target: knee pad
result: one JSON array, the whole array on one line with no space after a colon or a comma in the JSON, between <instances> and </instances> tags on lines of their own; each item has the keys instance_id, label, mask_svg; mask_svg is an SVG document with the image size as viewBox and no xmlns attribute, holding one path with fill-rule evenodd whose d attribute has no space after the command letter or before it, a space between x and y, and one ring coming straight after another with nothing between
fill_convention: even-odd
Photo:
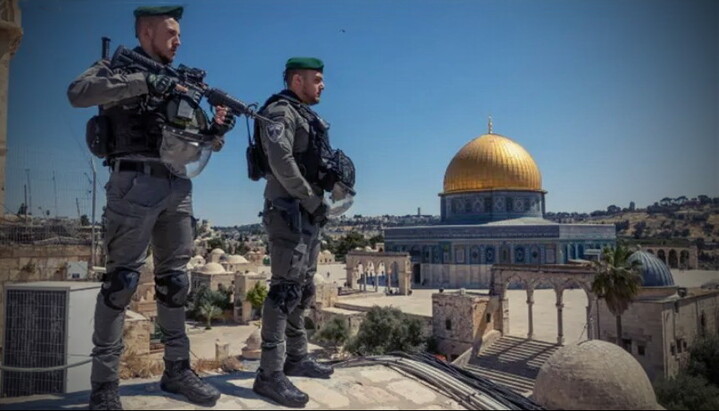
<instances>
[{"instance_id":1,"label":"knee pad","mask_svg":"<svg viewBox=\"0 0 719 411\"><path fill-rule=\"evenodd\" d=\"M130 301L138 286L140 277L139 273L131 270L118 269L113 272L106 275L101 289L101 293L107 306L117 310L123 310L129 305Z\"/></svg>"},{"instance_id":2,"label":"knee pad","mask_svg":"<svg viewBox=\"0 0 719 411\"><path fill-rule=\"evenodd\" d=\"M272 302L273 306L278 308L287 315L295 309L300 302L302 290L300 284L289 284L277 284L270 287L267 298Z\"/></svg>"},{"instance_id":3,"label":"knee pad","mask_svg":"<svg viewBox=\"0 0 719 411\"><path fill-rule=\"evenodd\" d=\"M155 280L156 297L161 303L168 307L173 308L183 307L187 299L189 288L189 281L186 273L179 273L161 278Z\"/></svg>"},{"instance_id":4,"label":"knee pad","mask_svg":"<svg viewBox=\"0 0 719 411\"><path fill-rule=\"evenodd\" d=\"M302 289L302 294L299 306L300 308L305 309L309 308L311 302L316 293L316 288L314 283L311 279Z\"/></svg>"}]
</instances>

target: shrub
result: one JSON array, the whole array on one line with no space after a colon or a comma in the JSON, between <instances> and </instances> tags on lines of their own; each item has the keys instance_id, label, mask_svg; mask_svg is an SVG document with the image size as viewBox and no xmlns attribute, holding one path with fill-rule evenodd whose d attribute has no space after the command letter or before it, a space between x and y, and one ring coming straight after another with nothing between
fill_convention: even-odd
<instances>
[{"instance_id":1,"label":"shrub","mask_svg":"<svg viewBox=\"0 0 719 411\"><path fill-rule=\"evenodd\" d=\"M686 371L682 371L673 378L668 380L662 379L658 380L654 386L655 391L658 403L670 410L714 410L719 409L719 388L710 384L704 377L690 375Z\"/></svg>"},{"instance_id":2,"label":"shrub","mask_svg":"<svg viewBox=\"0 0 719 411\"><path fill-rule=\"evenodd\" d=\"M350 331L346 321L338 317L334 317L325 324L317 334L317 340L326 342L334 347L338 347L344 344L349 338L349 333Z\"/></svg>"},{"instance_id":3,"label":"shrub","mask_svg":"<svg viewBox=\"0 0 719 411\"><path fill-rule=\"evenodd\" d=\"M400 310L392 307L383 307L373 306L360 326L358 333L346 346L349 351L363 355L381 355L392 351L415 352L424 350L426 345L426 337L423 332L421 320L409 317Z\"/></svg>"},{"instance_id":4,"label":"shrub","mask_svg":"<svg viewBox=\"0 0 719 411\"><path fill-rule=\"evenodd\" d=\"M257 310L261 309L268 294L268 289L265 284L261 282L257 282L247 293L246 297L246 301L250 302L253 308Z\"/></svg>"},{"instance_id":5,"label":"shrub","mask_svg":"<svg viewBox=\"0 0 719 411\"><path fill-rule=\"evenodd\" d=\"M719 388L719 339L715 335L703 338L697 338L690 348L690 358L687 370L688 373L696 376L700 376L704 378L715 386Z\"/></svg>"}]
</instances>

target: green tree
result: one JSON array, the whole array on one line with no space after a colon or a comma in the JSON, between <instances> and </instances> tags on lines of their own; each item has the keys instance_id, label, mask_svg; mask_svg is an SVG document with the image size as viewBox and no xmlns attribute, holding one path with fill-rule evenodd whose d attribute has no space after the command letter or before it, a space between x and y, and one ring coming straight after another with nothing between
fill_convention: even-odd
<instances>
[{"instance_id":1,"label":"green tree","mask_svg":"<svg viewBox=\"0 0 719 411\"><path fill-rule=\"evenodd\" d=\"M216 237L211 239L210 239L207 244L209 249L212 250L216 248L222 249L223 251L227 251L226 246L222 238Z\"/></svg>"},{"instance_id":2,"label":"green tree","mask_svg":"<svg viewBox=\"0 0 719 411\"><path fill-rule=\"evenodd\" d=\"M205 318L201 311L202 311L202 305L209 304L216 307L221 310L232 308L231 295L231 290L227 290L223 287L216 291L210 290L207 286L203 285L188 296L188 301L187 305L189 314L193 318Z\"/></svg>"},{"instance_id":3,"label":"green tree","mask_svg":"<svg viewBox=\"0 0 719 411\"><path fill-rule=\"evenodd\" d=\"M246 301L248 301L256 312L261 309L268 294L268 289L266 285L261 282L257 282L247 293L246 297Z\"/></svg>"},{"instance_id":4,"label":"green tree","mask_svg":"<svg viewBox=\"0 0 719 411\"><path fill-rule=\"evenodd\" d=\"M687 371L692 375L701 376L717 387L719 387L719 337L713 335L696 339L690 348L690 358Z\"/></svg>"},{"instance_id":5,"label":"green tree","mask_svg":"<svg viewBox=\"0 0 719 411\"><path fill-rule=\"evenodd\" d=\"M80 222L81 226L86 226L90 225L90 223L89 219L87 215L82 215L80 218Z\"/></svg>"},{"instance_id":6,"label":"green tree","mask_svg":"<svg viewBox=\"0 0 719 411\"><path fill-rule=\"evenodd\" d=\"M346 235L339 240L337 244L336 248L333 252L338 260L344 260L345 255L350 251L358 247L364 247L368 245L368 242L360 232L351 231Z\"/></svg>"},{"instance_id":7,"label":"green tree","mask_svg":"<svg viewBox=\"0 0 719 411\"><path fill-rule=\"evenodd\" d=\"M244 242L240 242L236 250L235 251L236 254L243 255L247 254L250 250L246 243Z\"/></svg>"},{"instance_id":8,"label":"green tree","mask_svg":"<svg viewBox=\"0 0 719 411\"><path fill-rule=\"evenodd\" d=\"M685 371L681 371L675 377L668 380L663 379L659 379L654 385L657 401L668 410L714 410L719 409L719 388L709 383L704 377L700 376L692 375Z\"/></svg>"},{"instance_id":9,"label":"green tree","mask_svg":"<svg viewBox=\"0 0 719 411\"><path fill-rule=\"evenodd\" d=\"M377 243L382 243L384 242L384 238L382 234L379 234L374 236L369 239L369 243L372 248L374 248Z\"/></svg>"},{"instance_id":10,"label":"green tree","mask_svg":"<svg viewBox=\"0 0 719 411\"><path fill-rule=\"evenodd\" d=\"M317 334L317 339L328 343L335 349L345 343L349 338L349 333L350 331L346 321L338 317L334 317L329 321L327 322Z\"/></svg>"},{"instance_id":11,"label":"green tree","mask_svg":"<svg viewBox=\"0 0 719 411\"><path fill-rule=\"evenodd\" d=\"M199 307L199 313L202 317L206 319L206 325L205 329L211 329L211 322L213 319L221 317L222 313L222 309L209 301L204 301Z\"/></svg>"},{"instance_id":12,"label":"green tree","mask_svg":"<svg viewBox=\"0 0 719 411\"><path fill-rule=\"evenodd\" d=\"M349 351L363 355L381 355L392 351L415 352L425 350L427 338L424 334L422 322L418 319L409 317L397 308L375 306L370 309L360 327L357 335L348 342L347 347Z\"/></svg>"},{"instance_id":13,"label":"green tree","mask_svg":"<svg viewBox=\"0 0 719 411\"><path fill-rule=\"evenodd\" d=\"M592 291L600 298L604 299L610 311L616 318L617 345L621 345L622 329L621 316L628 307L632 300L638 294L641 278L639 271L641 264L637 261L627 262L632 252L628 247L618 244L616 248L605 247L599 261L593 261L593 265L596 272L592 285Z\"/></svg>"}]
</instances>

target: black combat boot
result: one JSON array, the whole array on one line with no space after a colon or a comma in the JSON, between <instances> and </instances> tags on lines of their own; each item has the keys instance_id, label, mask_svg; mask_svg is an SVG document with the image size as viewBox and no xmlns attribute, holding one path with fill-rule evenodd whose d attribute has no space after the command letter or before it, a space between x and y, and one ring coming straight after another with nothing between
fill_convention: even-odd
<instances>
[{"instance_id":1,"label":"black combat boot","mask_svg":"<svg viewBox=\"0 0 719 411\"><path fill-rule=\"evenodd\" d=\"M309 400L308 395L297 388L292 383L280 370L267 375L263 372L259 370L253 386L253 391L258 394L269 398L286 407L303 408Z\"/></svg>"},{"instance_id":2,"label":"black combat boot","mask_svg":"<svg viewBox=\"0 0 719 411\"><path fill-rule=\"evenodd\" d=\"M119 384L117 380L112 382L100 383L92 383L92 389L89 406L89 410L123 410L122 405L119 398L118 389Z\"/></svg>"},{"instance_id":3,"label":"black combat boot","mask_svg":"<svg viewBox=\"0 0 719 411\"><path fill-rule=\"evenodd\" d=\"M317 362L308 356L298 360L293 359L288 356L284 365L284 373L288 376L292 376L327 379L332 375L334 371L332 365L322 364Z\"/></svg>"},{"instance_id":4,"label":"black combat boot","mask_svg":"<svg viewBox=\"0 0 719 411\"><path fill-rule=\"evenodd\" d=\"M167 392L184 395L191 403L209 407L213 406L220 397L220 392L212 386L202 381L199 377L190 367L189 360L169 361L165 359L165 370L161 379L161 389Z\"/></svg>"}]
</instances>

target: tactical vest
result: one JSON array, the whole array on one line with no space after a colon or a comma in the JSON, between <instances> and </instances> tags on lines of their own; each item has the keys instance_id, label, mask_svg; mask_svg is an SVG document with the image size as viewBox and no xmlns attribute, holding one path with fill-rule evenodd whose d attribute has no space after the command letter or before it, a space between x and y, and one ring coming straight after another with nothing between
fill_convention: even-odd
<instances>
[{"instance_id":1,"label":"tactical vest","mask_svg":"<svg viewBox=\"0 0 719 411\"><path fill-rule=\"evenodd\" d=\"M330 146L327 127L316 113L285 90L281 93L272 95L264 104L258 112L262 113L269 105L280 100L285 100L307 121L310 127L308 149L303 152L293 152L303 177L311 184L316 185L327 191L332 190L332 185L326 180L321 168L324 158L332 157L332 150ZM256 163L250 167L250 178L256 181L272 173L268 163L266 154L260 141L261 123L256 120L254 132L254 142L251 141L248 150L248 164L252 162ZM255 152L250 153L251 149Z\"/></svg>"},{"instance_id":2,"label":"tactical vest","mask_svg":"<svg viewBox=\"0 0 719 411\"><path fill-rule=\"evenodd\" d=\"M107 140L107 159L129 154L143 154L154 157L159 157L159 146L161 142L161 127L166 121L165 114L167 107L167 103L163 101L150 102L147 95L143 95L124 100L110 107L104 108L103 114L109 122L110 134ZM128 66L121 70L127 74L143 71L140 67Z\"/></svg>"},{"instance_id":3,"label":"tactical vest","mask_svg":"<svg viewBox=\"0 0 719 411\"><path fill-rule=\"evenodd\" d=\"M157 98L147 94L124 100L110 107L106 107L103 112L109 124L109 135L107 139L107 158L111 160L116 157L131 154L142 154L153 157L159 157L159 151L162 140L162 129L165 124L200 135L207 133L210 126L210 122L203 110L194 102L190 102L194 112L194 119L188 122L178 122L176 115L180 97L177 96L171 99ZM144 68L134 65L129 65L120 69L126 74L146 71ZM142 49L136 47L135 51L144 55Z\"/></svg>"}]
</instances>

